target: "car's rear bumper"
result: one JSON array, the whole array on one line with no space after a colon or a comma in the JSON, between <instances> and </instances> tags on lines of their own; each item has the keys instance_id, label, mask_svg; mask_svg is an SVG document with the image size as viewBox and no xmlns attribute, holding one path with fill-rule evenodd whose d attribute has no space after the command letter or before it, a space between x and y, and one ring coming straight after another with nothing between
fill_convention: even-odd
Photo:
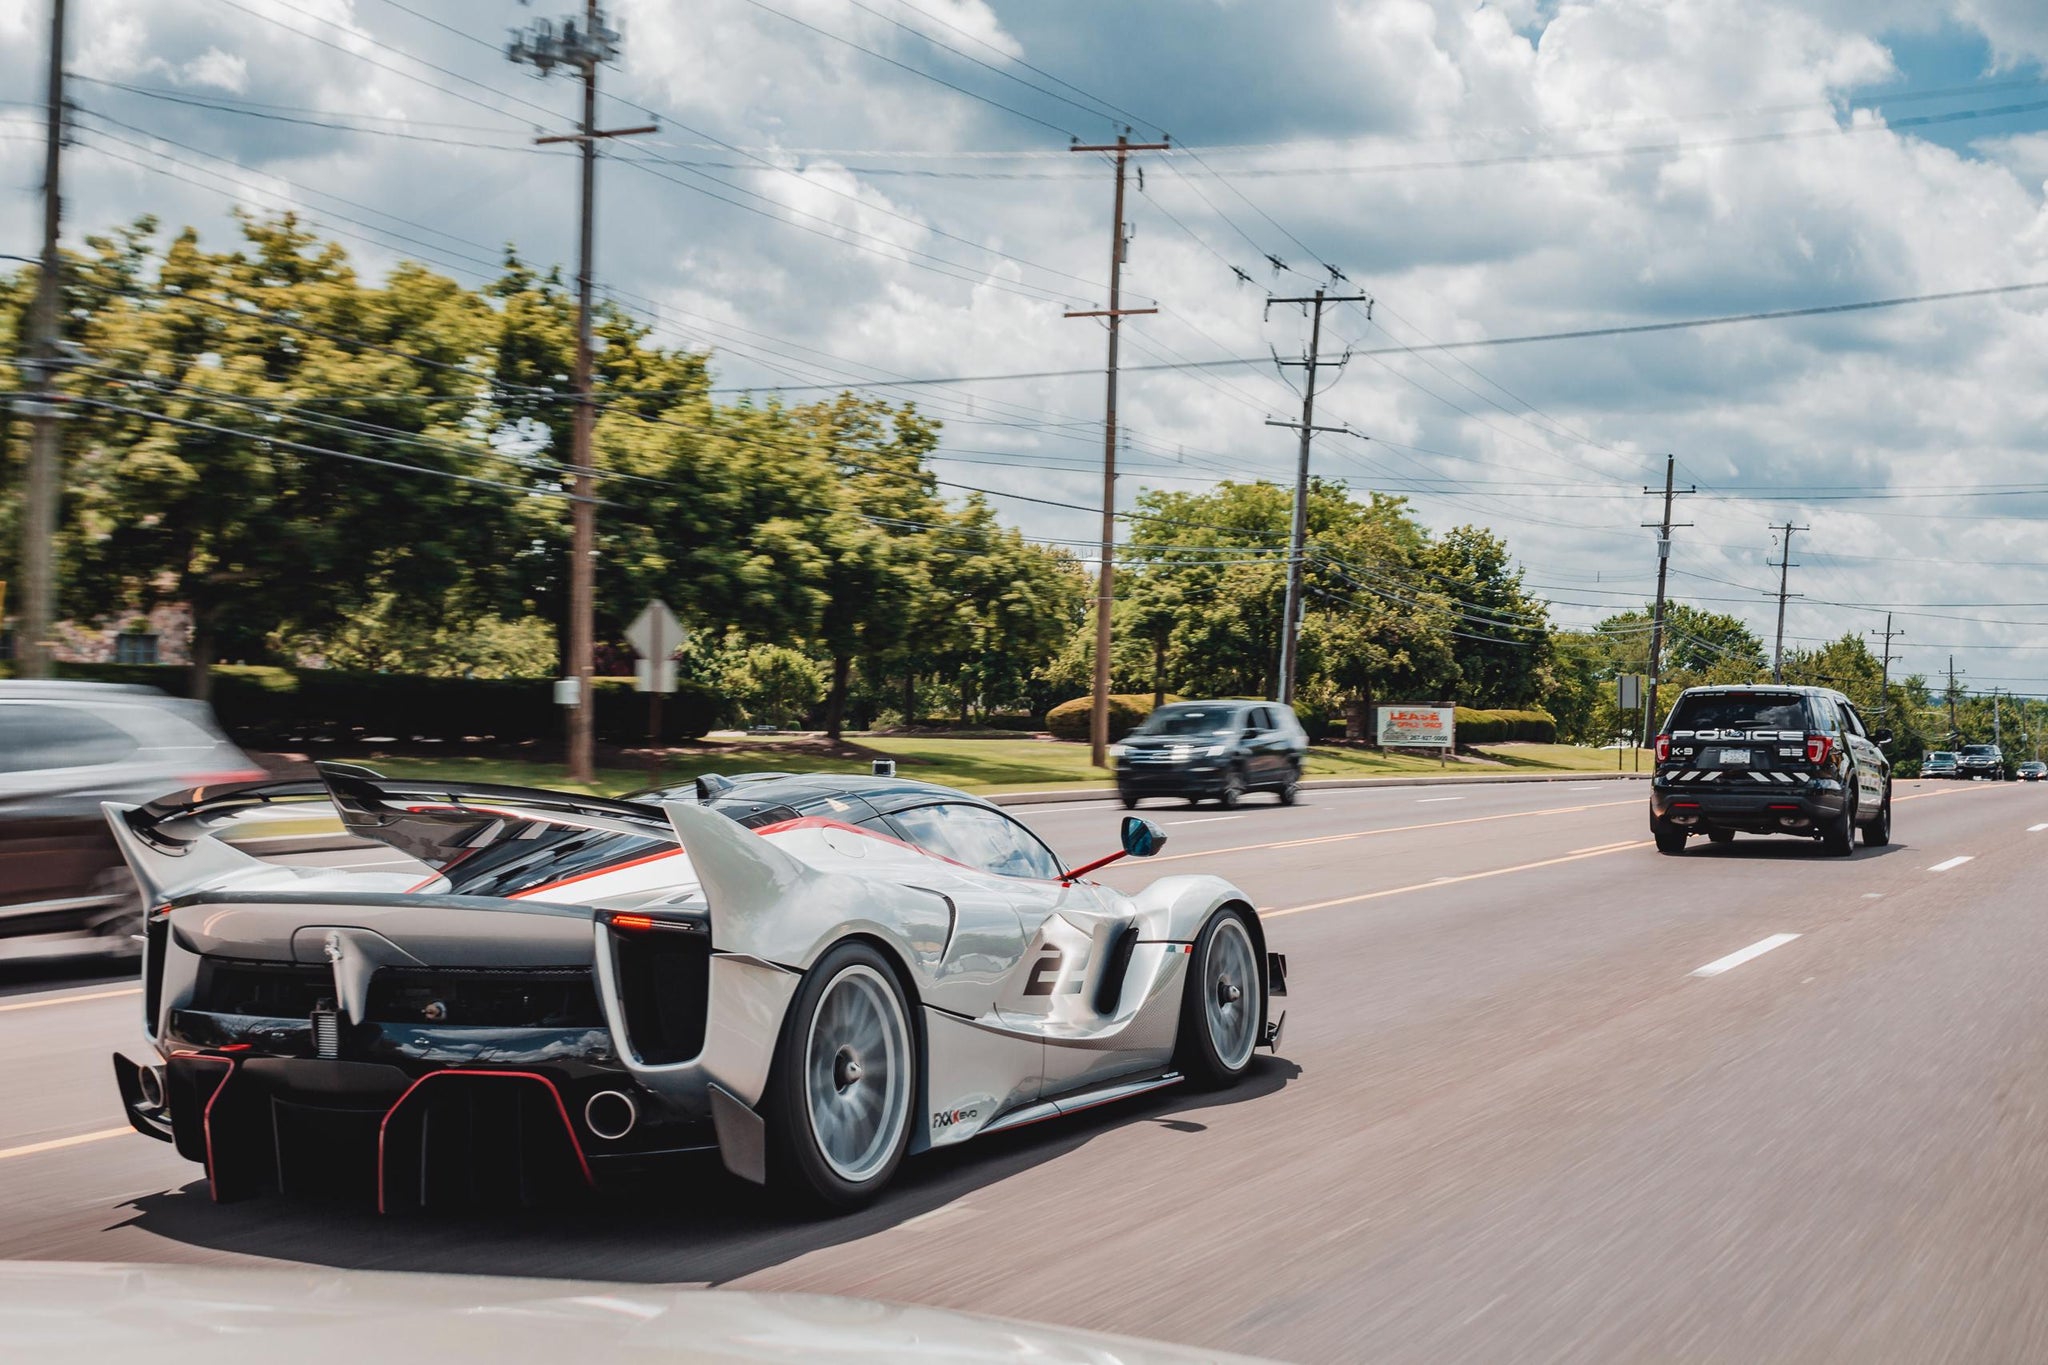
<instances>
[{"instance_id":1,"label":"car's rear bumper","mask_svg":"<svg viewBox=\"0 0 2048 1365\"><path fill-rule=\"evenodd\" d=\"M1842 782L1831 777L1805 778L1725 788L1719 784L1681 781L1677 772L1659 772L1653 779L1651 801L1652 817L1677 827L1701 831L1717 829L1757 833L1815 834L1824 823L1840 817L1846 800Z\"/></svg>"}]
</instances>

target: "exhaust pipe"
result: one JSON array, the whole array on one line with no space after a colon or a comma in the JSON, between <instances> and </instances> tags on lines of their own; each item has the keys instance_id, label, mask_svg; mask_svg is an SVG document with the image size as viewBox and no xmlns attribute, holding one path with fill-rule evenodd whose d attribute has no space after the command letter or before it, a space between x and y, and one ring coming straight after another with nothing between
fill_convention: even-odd
<instances>
[{"instance_id":1,"label":"exhaust pipe","mask_svg":"<svg viewBox=\"0 0 2048 1365\"><path fill-rule=\"evenodd\" d=\"M615 1090L605 1090L591 1096L584 1106L585 1125L595 1137L607 1141L616 1141L628 1135L636 1125L638 1117L637 1104L629 1094Z\"/></svg>"},{"instance_id":2,"label":"exhaust pipe","mask_svg":"<svg viewBox=\"0 0 2048 1365\"><path fill-rule=\"evenodd\" d=\"M146 1106L152 1110L163 1111L166 1107L166 1095L163 1070L160 1066L146 1065L137 1068L137 1082L140 1096Z\"/></svg>"}]
</instances>

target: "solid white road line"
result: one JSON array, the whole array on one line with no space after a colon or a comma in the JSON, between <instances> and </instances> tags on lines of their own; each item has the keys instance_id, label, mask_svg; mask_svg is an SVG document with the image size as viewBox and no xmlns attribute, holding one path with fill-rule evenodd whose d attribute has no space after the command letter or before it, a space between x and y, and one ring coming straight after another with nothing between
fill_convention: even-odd
<instances>
[{"instance_id":1,"label":"solid white road line","mask_svg":"<svg viewBox=\"0 0 2048 1365\"><path fill-rule=\"evenodd\" d=\"M81 1145L127 1135L133 1132L132 1128L123 1126L34 1143L0 1150L0 1160L24 1156Z\"/></svg>"},{"instance_id":2,"label":"solid white road line","mask_svg":"<svg viewBox=\"0 0 2048 1365\"><path fill-rule=\"evenodd\" d=\"M1170 827L1178 827L1245 818L1241 815L1222 815L1189 819L1161 821L1163 825Z\"/></svg>"},{"instance_id":3,"label":"solid white road line","mask_svg":"<svg viewBox=\"0 0 2048 1365\"><path fill-rule=\"evenodd\" d=\"M47 998L38 998L21 1002L0 1004L0 1012L7 1012L141 994L142 988L137 986Z\"/></svg>"},{"instance_id":4,"label":"solid white road line","mask_svg":"<svg viewBox=\"0 0 2048 1365\"><path fill-rule=\"evenodd\" d=\"M1958 867L1972 860L1974 855L1961 855L1946 860L1928 868L1928 872L1944 872Z\"/></svg>"},{"instance_id":5,"label":"solid white road line","mask_svg":"<svg viewBox=\"0 0 2048 1365\"><path fill-rule=\"evenodd\" d=\"M1690 974L1696 977L1711 977L1721 974L1800 937L1797 933L1781 933L1769 937L1699 968Z\"/></svg>"},{"instance_id":6,"label":"solid white road line","mask_svg":"<svg viewBox=\"0 0 2048 1365\"><path fill-rule=\"evenodd\" d=\"M1457 801L1465 799L1463 796L1452 796L1450 797L1424 798L1417 801L1417 804L1428 804L1453 801Z\"/></svg>"},{"instance_id":7,"label":"solid white road line","mask_svg":"<svg viewBox=\"0 0 2048 1365\"><path fill-rule=\"evenodd\" d=\"M2028 827L2027 832L2032 833L2048 830L2048 823L2042 823Z\"/></svg>"}]
</instances>

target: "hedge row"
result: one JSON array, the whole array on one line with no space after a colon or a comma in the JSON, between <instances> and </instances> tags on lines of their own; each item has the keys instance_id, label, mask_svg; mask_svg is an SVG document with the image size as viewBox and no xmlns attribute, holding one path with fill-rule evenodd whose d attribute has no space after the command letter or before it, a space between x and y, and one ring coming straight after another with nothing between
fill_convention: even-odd
<instances>
[{"instance_id":1,"label":"hedge row","mask_svg":"<svg viewBox=\"0 0 2048 1365\"><path fill-rule=\"evenodd\" d=\"M1086 741L1091 738L1092 698L1082 697L1055 706L1047 712L1045 727L1055 739ZM1139 694L1112 694L1108 699L1110 741L1120 740L1148 717L1154 706L1152 693ZM1178 701L1179 697L1169 696L1167 702Z\"/></svg>"},{"instance_id":2,"label":"hedge row","mask_svg":"<svg viewBox=\"0 0 2048 1365\"><path fill-rule=\"evenodd\" d=\"M1496 743L1512 741L1556 743L1557 722L1550 714L1539 709L1523 710L1485 710L1457 707L1455 711L1456 739L1460 745Z\"/></svg>"},{"instance_id":3,"label":"hedge row","mask_svg":"<svg viewBox=\"0 0 2048 1365\"><path fill-rule=\"evenodd\" d=\"M562 731L562 715L552 698L552 680L482 680L233 665L212 669L212 705L224 728L238 741L256 746L308 741L524 741L557 739ZM649 698L634 690L631 679L601 678L594 683L596 733L602 742L626 744L646 742ZM708 688L684 682L662 705L662 740L671 743L703 736L724 718L725 702ZM57 669L62 677L150 685L173 695L189 695L190 671L180 667L66 663Z\"/></svg>"}]
</instances>

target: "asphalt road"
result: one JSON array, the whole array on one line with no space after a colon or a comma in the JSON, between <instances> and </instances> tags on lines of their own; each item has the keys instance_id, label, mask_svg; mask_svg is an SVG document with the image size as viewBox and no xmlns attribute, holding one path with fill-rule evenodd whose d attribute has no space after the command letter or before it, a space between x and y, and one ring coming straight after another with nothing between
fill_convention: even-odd
<instances>
[{"instance_id":1,"label":"asphalt road","mask_svg":"<svg viewBox=\"0 0 2048 1365\"><path fill-rule=\"evenodd\" d=\"M364 1267L735 1285L921 1302L1301 1360L2048 1360L2048 993L2040 982L2048 954L2048 789L2029 785L1900 784L1893 847L1827 860L1805 841L1749 839L1668 859L1649 846L1641 785L1562 784L1327 791L1288 811L1255 797L1237 812L1158 806L1171 842L1162 857L1107 874L1126 888L1170 870L1216 871L1248 889L1293 968L1283 1046L1234 1093L1161 1096L988 1139L913 1163L877 1208L824 1224L765 1215L715 1171L689 1171L671 1188L566 1214L393 1220L267 1200L218 1207L170 1148L124 1133L106 1054L138 1039L134 988L121 980L0 977L0 1257L225 1262L257 1258ZM1017 811L1075 858L1113 847L1116 812L1098 803Z\"/></svg>"}]
</instances>

